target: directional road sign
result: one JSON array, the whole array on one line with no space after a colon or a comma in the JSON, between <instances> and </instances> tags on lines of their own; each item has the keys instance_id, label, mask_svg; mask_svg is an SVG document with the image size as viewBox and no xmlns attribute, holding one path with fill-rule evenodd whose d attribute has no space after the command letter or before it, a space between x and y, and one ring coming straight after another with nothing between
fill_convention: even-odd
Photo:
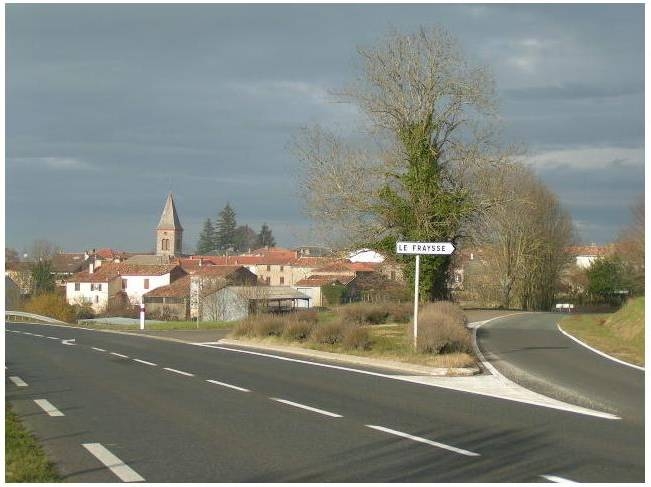
<instances>
[{"instance_id":1,"label":"directional road sign","mask_svg":"<svg viewBox=\"0 0 651 487\"><path fill-rule=\"evenodd\" d=\"M409 254L438 255L449 255L453 253L455 249L454 245L450 242L396 242L396 253L401 254Z\"/></svg>"}]
</instances>

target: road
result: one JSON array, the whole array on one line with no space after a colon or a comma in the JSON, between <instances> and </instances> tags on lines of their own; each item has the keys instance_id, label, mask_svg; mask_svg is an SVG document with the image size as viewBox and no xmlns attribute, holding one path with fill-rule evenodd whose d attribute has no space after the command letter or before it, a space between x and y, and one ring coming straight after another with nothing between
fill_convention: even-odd
<instances>
[{"instance_id":1,"label":"road","mask_svg":"<svg viewBox=\"0 0 651 487\"><path fill-rule=\"evenodd\" d=\"M565 336L556 326L562 317L557 313L527 313L507 317L492 321L478 329L477 338L480 348L492 365L506 377L529 389L563 401L616 414L644 429L644 371L617 363L601 356Z\"/></svg>"},{"instance_id":2,"label":"road","mask_svg":"<svg viewBox=\"0 0 651 487\"><path fill-rule=\"evenodd\" d=\"M265 354L252 354L235 347L214 348L127 335L34 324L6 324L6 398L40 439L67 482L104 482L145 480L149 482L418 482L533 482L563 479L585 482L640 482L644 480L644 442L637 423L626 420L610 420L403 381L393 372L357 367L358 371ZM43 408L54 408L62 415L50 416ZM102 448L111 453L112 459L102 461Z\"/></svg>"}]
</instances>

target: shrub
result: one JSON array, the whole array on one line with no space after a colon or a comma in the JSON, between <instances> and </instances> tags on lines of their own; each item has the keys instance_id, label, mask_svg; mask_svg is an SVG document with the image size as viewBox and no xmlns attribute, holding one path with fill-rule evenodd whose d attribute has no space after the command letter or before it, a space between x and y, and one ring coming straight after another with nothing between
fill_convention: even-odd
<instances>
[{"instance_id":1,"label":"shrub","mask_svg":"<svg viewBox=\"0 0 651 487\"><path fill-rule=\"evenodd\" d=\"M299 319L289 319L286 323L282 336L287 339L291 340L300 341L304 341L309 337L313 330L315 326L315 322L304 321Z\"/></svg>"},{"instance_id":2,"label":"shrub","mask_svg":"<svg viewBox=\"0 0 651 487\"><path fill-rule=\"evenodd\" d=\"M387 305L389 314L388 321L392 321L398 323L407 323L411 319L413 311L413 303L392 303Z\"/></svg>"},{"instance_id":3,"label":"shrub","mask_svg":"<svg viewBox=\"0 0 651 487\"><path fill-rule=\"evenodd\" d=\"M285 327L285 322L283 318L272 315L258 315L254 318L253 329L255 336L261 337L272 336L281 336Z\"/></svg>"},{"instance_id":4,"label":"shrub","mask_svg":"<svg viewBox=\"0 0 651 487\"><path fill-rule=\"evenodd\" d=\"M467 318L460 307L456 304L450 301L437 301L425 305L419 315L419 322L422 315L426 320L429 313L430 314L444 314L449 316L457 323L461 325L467 324Z\"/></svg>"},{"instance_id":5,"label":"shrub","mask_svg":"<svg viewBox=\"0 0 651 487\"><path fill-rule=\"evenodd\" d=\"M346 328L345 322L338 320L328 323L324 323L316 326L313 330L310 338L317 343L326 344L331 344L333 345L342 342Z\"/></svg>"},{"instance_id":6,"label":"shrub","mask_svg":"<svg viewBox=\"0 0 651 487\"><path fill-rule=\"evenodd\" d=\"M231 334L236 337L252 337L255 335L254 328L254 317L248 317L236 323Z\"/></svg>"},{"instance_id":7,"label":"shrub","mask_svg":"<svg viewBox=\"0 0 651 487\"><path fill-rule=\"evenodd\" d=\"M75 309L72 305L68 304L64 296L54 293L47 293L34 296L26 303L24 308L26 312L47 316L58 320L70 323L75 319Z\"/></svg>"},{"instance_id":8,"label":"shrub","mask_svg":"<svg viewBox=\"0 0 651 487\"><path fill-rule=\"evenodd\" d=\"M371 303L359 302L346 305L339 308L341 316L351 323L360 324L378 324L385 323L389 315L388 311L384 305Z\"/></svg>"},{"instance_id":9,"label":"shrub","mask_svg":"<svg viewBox=\"0 0 651 487\"><path fill-rule=\"evenodd\" d=\"M427 305L419 315L418 339L417 346L419 352L426 353L441 354L457 352L472 353L472 343L470 331L465 328L465 316L457 306L450 303L440 302ZM408 332L413 336L413 322L408 325Z\"/></svg>"},{"instance_id":10,"label":"shrub","mask_svg":"<svg viewBox=\"0 0 651 487\"><path fill-rule=\"evenodd\" d=\"M371 349L372 343L368 329L358 326L349 326L344 331L342 342L343 346L348 349L369 350Z\"/></svg>"},{"instance_id":11,"label":"shrub","mask_svg":"<svg viewBox=\"0 0 651 487\"><path fill-rule=\"evenodd\" d=\"M296 321L304 323L314 324L318 323L318 312L314 310L306 310L302 311L299 311L294 314L293 317Z\"/></svg>"}]
</instances>

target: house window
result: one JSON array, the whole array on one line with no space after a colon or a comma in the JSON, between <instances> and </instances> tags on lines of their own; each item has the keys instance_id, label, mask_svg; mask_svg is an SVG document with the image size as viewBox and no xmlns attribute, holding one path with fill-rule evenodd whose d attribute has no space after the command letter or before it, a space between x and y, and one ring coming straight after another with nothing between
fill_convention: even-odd
<instances>
[{"instance_id":1,"label":"house window","mask_svg":"<svg viewBox=\"0 0 651 487\"><path fill-rule=\"evenodd\" d=\"M127 279L122 279L122 290L127 289Z\"/></svg>"},{"instance_id":2,"label":"house window","mask_svg":"<svg viewBox=\"0 0 651 487\"><path fill-rule=\"evenodd\" d=\"M268 284L269 286L270 282L270 277L266 277L265 280L266 284Z\"/></svg>"},{"instance_id":3,"label":"house window","mask_svg":"<svg viewBox=\"0 0 651 487\"><path fill-rule=\"evenodd\" d=\"M161 245L161 249L166 251L169 250L169 239L162 239Z\"/></svg>"},{"instance_id":4,"label":"house window","mask_svg":"<svg viewBox=\"0 0 651 487\"><path fill-rule=\"evenodd\" d=\"M269 265L267 265L266 268L267 271L271 271L271 266Z\"/></svg>"},{"instance_id":5,"label":"house window","mask_svg":"<svg viewBox=\"0 0 651 487\"><path fill-rule=\"evenodd\" d=\"M284 277L280 277L280 285L284 285Z\"/></svg>"},{"instance_id":6,"label":"house window","mask_svg":"<svg viewBox=\"0 0 651 487\"><path fill-rule=\"evenodd\" d=\"M281 272L284 271L284 266L282 265L281 264L280 269Z\"/></svg>"},{"instance_id":7,"label":"house window","mask_svg":"<svg viewBox=\"0 0 651 487\"><path fill-rule=\"evenodd\" d=\"M75 291L80 291L80 283L76 282L74 287Z\"/></svg>"},{"instance_id":8,"label":"house window","mask_svg":"<svg viewBox=\"0 0 651 487\"><path fill-rule=\"evenodd\" d=\"M94 302L95 304L99 303L99 296L95 295L94 298Z\"/></svg>"},{"instance_id":9,"label":"house window","mask_svg":"<svg viewBox=\"0 0 651 487\"><path fill-rule=\"evenodd\" d=\"M144 289L149 289L149 279L144 279Z\"/></svg>"},{"instance_id":10,"label":"house window","mask_svg":"<svg viewBox=\"0 0 651 487\"><path fill-rule=\"evenodd\" d=\"M97 290L100 291L102 291L102 285L100 282L97 286Z\"/></svg>"}]
</instances>

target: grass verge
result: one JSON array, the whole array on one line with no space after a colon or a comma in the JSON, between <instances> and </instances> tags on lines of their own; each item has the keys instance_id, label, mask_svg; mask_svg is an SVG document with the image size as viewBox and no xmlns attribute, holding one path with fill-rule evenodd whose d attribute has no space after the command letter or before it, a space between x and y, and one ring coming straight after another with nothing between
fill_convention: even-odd
<instances>
[{"instance_id":1,"label":"grass verge","mask_svg":"<svg viewBox=\"0 0 651 487\"><path fill-rule=\"evenodd\" d=\"M62 480L56 471L55 467L47 458L42 448L31 434L27 431L9 405L5 404L5 482L10 483L20 482L41 483L58 482Z\"/></svg>"},{"instance_id":2,"label":"grass verge","mask_svg":"<svg viewBox=\"0 0 651 487\"><path fill-rule=\"evenodd\" d=\"M156 331L179 330L196 330L229 329L233 327L233 322L199 322L197 327L197 321L169 321L157 323L145 323L145 330ZM140 329L139 324L110 324L110 318L107 323L98 322L94 323L72 324L71 326L82 328L111 330L124 331L136 331Z\"/></svg>"},{"instance_id":3,"label":"grass verge","mask_svg":"<svg viewBox=\"0 0 651 487\"><path fill-rule=\"evenodd\" d=\"M644 297L629 300L620 310L612 314L589 314L568 316L561 320L560 325L567 332L591 346L605 353L620 359L637 365L644 366Z\"/></svg>"}]
</instances>

